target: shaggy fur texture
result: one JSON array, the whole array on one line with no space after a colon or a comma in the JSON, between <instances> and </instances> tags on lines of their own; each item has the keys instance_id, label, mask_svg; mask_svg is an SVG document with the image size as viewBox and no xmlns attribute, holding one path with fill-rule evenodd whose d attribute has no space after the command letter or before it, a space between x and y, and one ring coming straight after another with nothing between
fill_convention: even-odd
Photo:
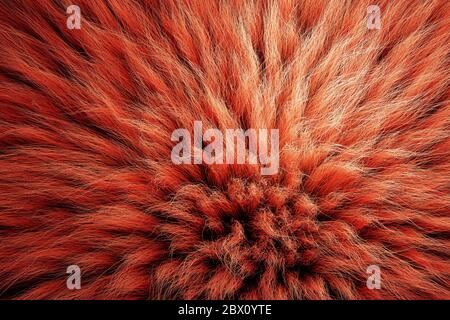
<instances>
[{"instance_id":1,"label":"shaggy fur texture","mask_svg":"<svg viewBox=\"0 0 450 320\"><path fill-rule=\"evenodd\" d=\"M122 0L112 1L90 0L64 1L2 0L0 10L0 298L101 299L229 299L396 299L449 298L450 186L449 30L450 6L449 0L344 1L314 0L252 1ZM195 120L202 120L205 128L278 128L280 132L280 172L273 176L260 176L259 165L174 165L171 161L171 132L178 127L192 129ZM66 289L66 267L75 264L82 268L82 290ZM366 29L366 9L369 4L381 6L381 30ZM66 8L72 3L81 7L81 30L68 30ZM381 290L368 290L366 267L375 264L381 268Z\"/></svg>"}]
</instances>

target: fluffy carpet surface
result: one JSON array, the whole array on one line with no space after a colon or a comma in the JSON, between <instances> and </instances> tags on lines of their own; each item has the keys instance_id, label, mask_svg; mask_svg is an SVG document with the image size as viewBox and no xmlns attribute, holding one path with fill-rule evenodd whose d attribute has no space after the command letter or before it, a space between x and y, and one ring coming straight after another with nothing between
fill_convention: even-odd
<instances>
[{"instance_id":1,"label":"fluffy carpet surface","mask_svg":"<svg viewBox=\"0 0 450 320\"><path fill-rule=\"evenodd\" d=\"M449 74L450 51L450 2L446 0L346 1L311 0L254 1L96 0L59 1L0 1L0 299L446 299L450 299L450 142ZM280 129L279 173L263 177L258 164L173 164L171 133L178 128L193 130L194 121L202 121L205 128ZM381 8L381 29L367 29L367 6L374 4ZM66 8L73 3L81 9L81 29L68 29ZM69 290L66 286L70 264L81 268L81 289ZM381 289L367 288L368 266L381 268Z\"/></svg>"}]
</instances>

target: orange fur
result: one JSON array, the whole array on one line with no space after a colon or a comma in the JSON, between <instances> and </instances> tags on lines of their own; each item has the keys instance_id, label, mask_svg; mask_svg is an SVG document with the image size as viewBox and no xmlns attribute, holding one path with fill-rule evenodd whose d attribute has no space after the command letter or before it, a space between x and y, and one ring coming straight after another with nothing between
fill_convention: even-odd
<instances>
[{"instance_id":1,"label":"orange fur","mask_svg":"<svg viewBox=\"0 0 450 320\"><path fill-rule=\"evenodd\" d=\"M446 0L422 1L378 1L382 14L381 30L366 29L366 9L370 1L287 0L277 1L77 0L82 16L81 30L66 29L68 1L0 1L0 266L0 297L7 299L231 299L449 299L450 182L449 33L450 2ZM212 128L276 128L280 130L280 172L275 176L261 176L257 165L174 165L170 160L172 130L192 127L195 119ZM82 290L66 289L66 268L74 263L82 269ZM382 289L368 290L366 268L374 264L381 267Z\"/></svg>"}]
</instances>

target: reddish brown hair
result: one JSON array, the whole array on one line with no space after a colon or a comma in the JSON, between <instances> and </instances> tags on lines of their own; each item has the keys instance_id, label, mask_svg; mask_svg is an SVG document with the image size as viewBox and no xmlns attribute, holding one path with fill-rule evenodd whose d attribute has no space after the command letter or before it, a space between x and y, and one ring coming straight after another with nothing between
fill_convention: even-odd
<instances>
[{"instance_id":1,"label":"reddish brown hair","mask_svg":"<svg viewBox=\"0 0 450 320\"><path fill-rule=\"evenodd\" d=\"M100 0L54 1L17 0L0 4L0 298L107 299L229 299L398 299L449 298L450 153L449 62L450 1L380 0L381 30L369 30L366 25L368 1L291 0L275 1ZM261 176L258 165L174 165L170 160L172 130L191 127L196 119L213 128L276 128L280 130L280 172L275 176ZM66 267L75 264L82 268L81 290L66 289ZM74 3L81 8L81 30L66 28L66 7ZM367 289L367 267L375 264L381 269L381 290Z\"/></svg>"}]
</instances>

